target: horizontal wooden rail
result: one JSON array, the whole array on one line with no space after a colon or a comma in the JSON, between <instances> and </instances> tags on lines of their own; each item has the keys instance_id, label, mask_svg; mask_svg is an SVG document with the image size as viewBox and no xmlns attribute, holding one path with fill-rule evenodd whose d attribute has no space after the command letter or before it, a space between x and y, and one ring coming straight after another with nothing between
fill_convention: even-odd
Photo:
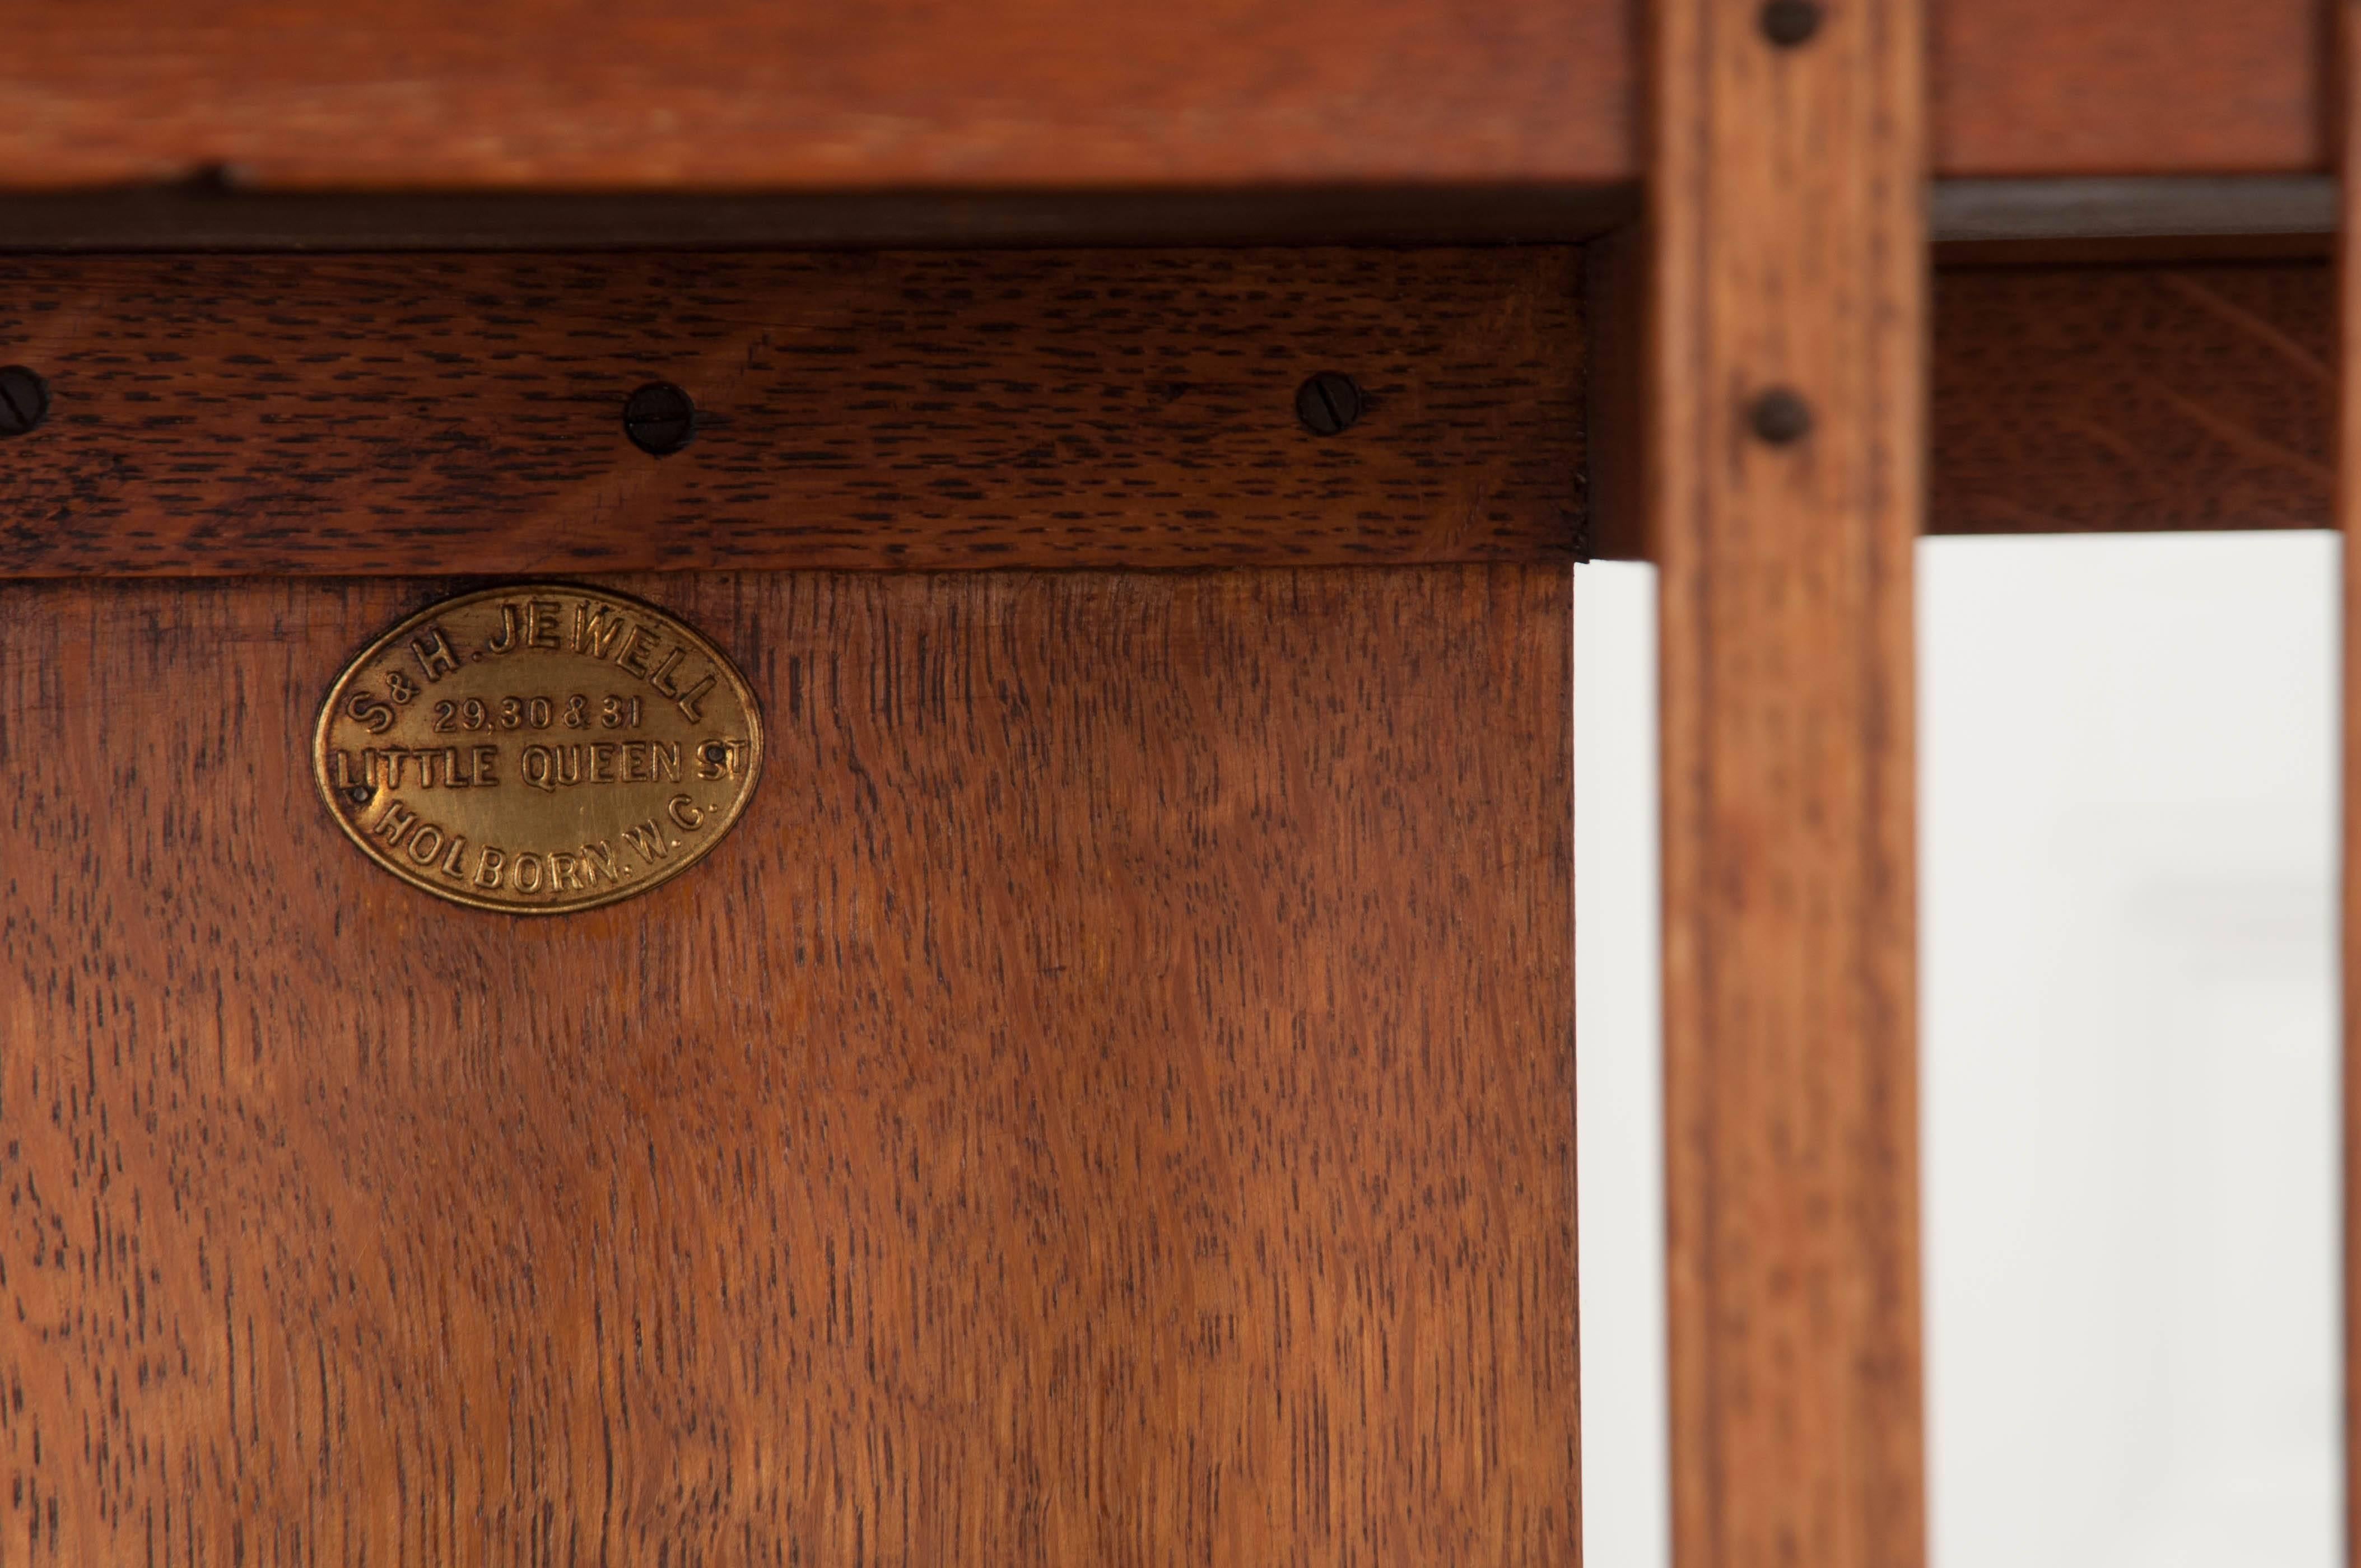
<instances>
[{"instance_id":1,"label":"horizontal wooden rail","mask_svg":"<svg viewBox=\"0 0 2361 1568\"><path fill-rule=\"evenodd\" d=\"M2326 261L2301 259L2269 263L1965 268L1938 270L1934 293L1927 528L1936 534L2300 529L2334 527L2334 279ZM1617 331L1631 309L1630 266L1618 247L1601 247L1592 268L1594 513L1597 553L1627 559L1647 555L1631 480L1632 344Z\"/></svg>"},{"instance_id":2,"label":"horizontal wooden rail","mask_svg":"<svg viewBox=\"0 0 2361 1568\"><path fill-rule=\"evenodd\" d=\"M0 449L0 576L466 573L747 567L1172 566L1573 559L1582 526L1582 338L1576 251L1535 249L1011 252L833 256L19 258L0 263L0 361L38 371L50 391L46 422ZM694 398L697 433L685 449L658 458L626 439L624 400L660 380ZM1354 382L1361 417L1335 433L1315 433L1298 414L1298 391L1323 372Z\"/></svg>"},{"instance_id":3,"label":"horizontal wooden rail","mask_svg":"<svg viewBox=\"0 0 2361 1568\"><path fill-rule=\"evenodd\" d=\"M18 8L0 59L0 189L77 189L210 178L259 189L979 191L1617 181L1638 177L1635 16L1626 0L1170 0L1143 6L1091 0L908 0L889 7L717 0L690 11L573 0L349 0L331 7L260 0L82 0ZM1958 175L2297 172L2328 168L2326 0L1938 0L1929 6L1930 126L1937 172Z\"/></svg>"},{"instance_id":4,"label":"horizontal wooden rail","mask_svg":"<svg viewBox=\"0 0 2361 1568\"><path fill-rule=\"evenodd\" d=\"M842 256L20 258L0 263L0 362L40 370L53 391L49 420L0 452L0 575L477 572L753 566L1173 565L1574 558L1591 519L1600 555L1642 555L1629 477L1634 323L1629 291L1598 285L1598 246L1587 312L1572 248L1049 252ZM1929 528L1938 534L2330 527L2334 281L2324 260L2263 263L1945 269L1935 286ZM622 399L654 378L680 383L698 402L698 435L678 455L654 459L624 438ZM1369 396L1362 421L1331 438L1303 429L1292 404L1303 379L1324 369L1353 375Z\"/></svg>"},{"instance_id":5,"label":"horizontal wooden rail","mask_svg":"<svg viewBox=\"0 0 2361 1568\"><path fill-rule=\"evenodd\" d=\"M2321 528L2333 526L2335 324L2334 272L2323 262L2216 266L1971 269L1938 274L1935 306L1929 530L1959 533Z\"/></svg>"}]
</instances>

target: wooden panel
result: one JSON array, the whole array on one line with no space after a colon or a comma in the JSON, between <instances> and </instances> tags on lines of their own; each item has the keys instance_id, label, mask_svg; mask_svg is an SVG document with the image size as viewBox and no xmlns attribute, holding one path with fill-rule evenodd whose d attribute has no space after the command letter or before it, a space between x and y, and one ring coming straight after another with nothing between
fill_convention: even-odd
<instances>
[{"instance_id":1,"label":"wooden panel","mask_svg":"<svg viewBox=\"0 0 2361 1568\"><path fill-rule=\"evenodd\" d=\"M1991 269L1939 272L1936 282L1929 527L1936 532L2046 532L2329 527L2335 376L2333 272L2323 263Z\"/></svg>"},{"instance_id":2,"label":"wooden panel","mask_svg":"<svg viewBox=\"0 0 2361 1568\"><path fill-rule=\"evenodd\" d=\"M1784 49L1765 38L1753 0L1666 0L1655 7L1656 107L1647 482L1660 587L1673 1542L1678 1568L1903 1568L1925 1562L1918 1349L1915 1054L1912 560L1921 506L1926 269L1919 16L1911 0L1831 8L1810 40Z\"/></svg>"},{"instance_id":3,"label":"wooden panel","mask_svg":"<svg viewBox=\"0 0 2361 1568\"><path fill-rule=\"evenodd\" d=\"M2325 170L2330 164L2328 0L1936 0L1928 6L1935 166L1945 174L2013 175L2276 172Z\"/></svg>"},{"instance_id":4,"label":"wooden panel","mask_svg":"<svg viewBox=\"0 0 2361 1568\"><path fill-rule=\"evenodd\" d=\"M1080 185L1615 178L1631 168L1629 7L1598 0L1366 0L1277 6L1244 0L1108 5L1097 0L896 0L853 5L717 0L692 12L575 0L351 0L331 7L289 0L226 0L199 9L152 0L79 0L16 16L0 65L0 98L14 108L0 143L0 185L56 187L173 179L221 165L234 180L273 186L686 188Z\"/></svg>"},{"instance_id":5,"label":"wooden panel","mask_svg":"<svg viewBox=\"0 0 2361 1568\"><path fill-rule=\"evenodd\" d=\"M1589 305L1576 307L1578 259L1564 249L774 258L93 258L0 263L0 356L49 371L59 412L0 467L0 574L500 571L761 565L1088 565L1570 557L1595 500L1600 555L1639 552L1638 501L1615 464L1636 391L1625 342L1641 309L1628 241L1590 247ZM1941 533L2328 527L2332 269L2301 259L2266 264L1951 268L1937 274L1930 530ZM620 438L621 392L655 374L689 383L712 416L697 444L659 463ZM1360 369L1383 400L1345 438L1315 441L1294 424L1290 396L1300 375L1331 364ZM1608 441L1585 488L1585 401L1592 438Z\"/></svg>"},{"instance_id":6,"label":"wooden panel","mask_svg":"<svg viewBox=\"0 0 2361 1568\"><path fill-rule=\"evenodd\" d=\"M1566 248L1429 251L1070 252L812 256L27 258L0 263L0 356L49 377L54 412L40 429L6 444L0 471L0 575L487 572L757 566L1171 565L1572 558L1580 522L1578 256ZM653 378L674 379L697 399L700 433L686 452L653 459L625 439L622 400ZM1332 368L1360 379L1370 411L1341 436L1312 436L1293 411L1301 379Z\"/></svg>"},{"instance_id":7,"label":"wooden panel","mask_svg":"<svg viewBox=\"0 0 2361 1568\"><path fill-rule=\"evenodd\" d=\"M1576 1481L1567 572L1562 567L1274 573L695 576L631 580L731 647L765 699L771 752L747 818L697 870L630 904L543 922L453 909L366 865L320 809L304 762L315 700L350 650L433 592L395 581L0 587L0 796L10 828L0 963L0 1444L10 1563L1543 1563L1576 1558Z\"/></svg>"},{"instance_id":8,"label":"wooden panel","mask_svg":"<svg viewBox=\"0 0 2361 1568\"><path fill-rule=\"evenodd\" d=\"M1584 247L1587 425L1586 435L1588 555L1604 559L1647 559L1647 442L1649 262L1645 229L1634 227Z\"/></svg>"},{"instance_id":9,"label":"wooden panel","mask_svg":"<svg viewBox=\"0 0 2361 1568\"><path fill-rule=\"evenodd\" d=\"M61 189L191 180L262 189L1005 190L1610 181L1638 174L1635 7L1614 0L1323 0L1284 6L1222 0L1113 6L1084 0L835 5L719 0L690 12L570 0L352 0L336 6L239 0L196 7L151 0L22 7L0 61L0 98L16 109L0 133L0 189ZM1961 175L2315 171L2328 167L2326 0L1938 0L1932 7L1937 167Z\"/></svg>"}]
</instances>

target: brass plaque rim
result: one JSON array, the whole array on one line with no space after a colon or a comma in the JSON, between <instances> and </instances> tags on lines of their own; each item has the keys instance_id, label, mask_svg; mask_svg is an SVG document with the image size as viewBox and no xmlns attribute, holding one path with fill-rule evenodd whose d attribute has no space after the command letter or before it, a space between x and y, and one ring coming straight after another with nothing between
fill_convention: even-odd
<instances>
[{"instance_id":1,"label":"brass plaque rim","mask_svg":"<svg viewBox=\"0 0 2361 1568\"><path fill-rule=\"evenodd\" d=\"M310 751L313 781L328 816L369 865L419 892L467 909L524 918L581 914L654 892L701 863L741 821L761 780L767 744L759 700L733 658L678 612L635 594L579 581L535 577L438 598L400 620L345 660L330 682L314 725ZM485 601L537 595L588 595L653 616L667 632L702 653L741 704L745 717L748 744L745 775L724 816L686 853L649 877L562 902L527 904L486 897L467 887L438 884L372 848L357 817L341 804L328 768L331 731L356 677L399 640L440 617Z\"/></svg>"}]
</instances>

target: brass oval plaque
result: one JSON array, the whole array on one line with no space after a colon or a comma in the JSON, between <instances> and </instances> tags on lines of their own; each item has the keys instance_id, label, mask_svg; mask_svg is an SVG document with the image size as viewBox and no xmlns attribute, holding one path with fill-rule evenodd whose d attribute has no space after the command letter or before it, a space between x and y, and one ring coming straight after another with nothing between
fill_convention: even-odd
<instances>
[{"instance_id":1,"label":"brass oval plaque","mask_svg":"<svg viewBox=\"0 0 2361 1568\"><path fill-rule=\"evenodd\" d=\"M762 728L753 694L726 655L675 617L648 603L598 588L532 583L458 596L433 606L387 631L349 664L331 688L317 724L313 757L319 787L339 826L373 860L412 884L463 905L524 915L588 909L653 888L698 861L741 816L761 768Z\"/></svg>"}]
</instances>

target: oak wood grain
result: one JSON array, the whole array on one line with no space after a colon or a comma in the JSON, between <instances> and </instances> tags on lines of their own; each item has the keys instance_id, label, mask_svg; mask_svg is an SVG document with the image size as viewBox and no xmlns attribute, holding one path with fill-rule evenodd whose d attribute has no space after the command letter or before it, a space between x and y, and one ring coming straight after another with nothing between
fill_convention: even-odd
<instances>
[{"instance_id":1,"label":"oak wood grain","mask_svg":"<svg viewBox=\"0 0 2361 1568\"><path fill-rule=\"evenodd\" d=\"M541 922L455 908L385 876L336 833L305 771L313 705L350 652L437 590L399 581L7 585L0 680L0 1518L9 1563L1571 1563L1577 1552L1567 570L1469 567L1270 573L688 576L626 579L730 648L765 702L771 755L744 821L692 872L624 905Z\"/></svg>"},{"instance_id":2,"label":"oak wood grain","mask_svg":"<svg viewBox=\"0 0 2361 1568\"><path fill-rule=\"evenodd\" d=\"M1590 558L1647 559L1647 451L1649 377L1647 328L1651 280L1645 230L1637 226L1585 245L1586 399L1587 515L1586 542Z\"/></svg>"},{"instance_id":3,"label":"oak wood grain","mask_svg":"<svg viewBox=\"0 0 2361 1568\"><path fill-rule=\"evenodd\" d=\"M1318 0L1284 6L1221 0L1111 6L1086 0L909 0L852 6L716 0L694 9L620 8L586 0L351 0L333 7L290 0L82 0L19 8L0 60L0 189L63 190L191 181L256 190L829 191L1139 191L1319 185L1565 184L1632 180L1640 174L1638 9L1617 0ZM2322 171L2329 166L2327 0L1938 0L1930 8L1936 168L1946 175Z\"/></svg>"},{"instance_id":4,"label":"oak wood grain","mask_svg":"<svg viewBox=\"0 0 2361 1568\"><path fill-rule=\"evenodd\" d=\"M1656 7L1647 521L1660 568L1667 1174L1674 1556L1680 1568L1905 1568L1925 1560L1916 1213L1912 555L1922 516L1927 264L1920 16L1915 0L1832 7L1809 42L1784 50L1767 41L1749 0L1668 0ZM1749 411L1777 388L1802 398L1810 425L1765 436Z\"/></svg>"},{"instance_id":5,"label":"oak wood grain","mask_svg":"<svg viewBox=\"0 0 2361 1568\"><path fill-rule=\"evenodd\" d=\"M2297 261L2250 265L1988 269L1938 272L1935 294L1928 529L1938 534L2313 528L2331 526L2336 353L2334 271L2325 264Z\"/></svg>"},{"instance_id":6,"label":"oak wood grain","mask_svg":"<svg viewBox=\"0 0 2361 1568\"><path fill-rule=\"evenodd\" d=\"M47 258L0 260L0 363L23 363L49 378L53 412L38 430L0 444L0 575L503 572L765 567L1148 566L1572 558L1581 521L1579 261L1570 247L1513 249L1005 252L817 255ZM697 401L698 434L686 451L653 459L625 439L623 400L653 379L676 381ZM1323 369L1352 374L1367 392L1367 413L1342 435L1312 436L1293 412L1300 382Z\"/></svg>"}]
</instances>

